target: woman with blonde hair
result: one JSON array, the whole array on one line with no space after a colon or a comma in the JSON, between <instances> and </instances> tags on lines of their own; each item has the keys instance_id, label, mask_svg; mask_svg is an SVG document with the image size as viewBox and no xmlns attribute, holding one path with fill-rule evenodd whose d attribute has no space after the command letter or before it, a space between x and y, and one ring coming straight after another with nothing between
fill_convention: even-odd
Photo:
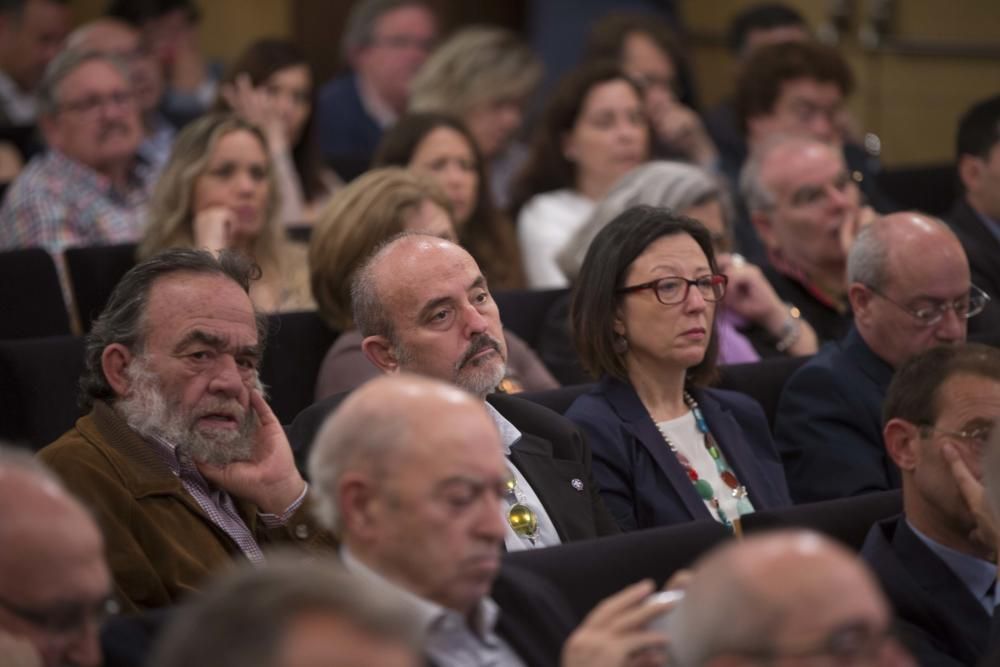
<instances>
[{"instance_id":1,"label":"woman with blonde hair","mask_svg":"<svg viewBox=\"0 0 1000 667\"><path fill-rule=\"evenodd\" d=\"M412 81L409 112L442 112L456 115L468 129L489 168L490 186L496 202L502 209L508 205L510 180L526 159L527 148L513 140L521 127L526 103L537 87L542 77L542 63L525 42L513 32L498 27L474 26L459 30L435 50Z\"/></svg>"},{"instance_id":2,"label":"woman with blonde hair","mask_svg":"<svg viewBox=\"0 0 1000 667\"><path fill-rule=\"evenodd\" d=\"M382 372L368 361L361 348L362 336L354 326L350 292L351 276L379 245L396 234L407 232L431 234L457 242L450 201L432 179L398 167L387 167L369 171L336 193L320 214L313 231L309 251L312 290L321 315L328 325L341 333L326 355L317 378L316 400L353 389ZM508 386L520 385L528 389L552 388L558 385L527 345L506 331L508 347Z\"/></svg>"},{"instance_id":3,"label":"woman with blonde hair","mask_svg":"<svg viewBox=\"0 0 1000 667\"><path fill-rule=\"evenodd\" d=\"M265 138L258 128L234 115L217 113L204 116L188 125L178 136L154 191L150 208L150 222L138 249L138 259L144 260L167 248L194 247L213 250L236 249L253 259L261 267L262 277L251 287L251 297L259 310L270 312L311 309L314 305L309 290L305 247L286 240L279 216L280 200L272 163L268 156Z\"/></svg>"}]
</instances>

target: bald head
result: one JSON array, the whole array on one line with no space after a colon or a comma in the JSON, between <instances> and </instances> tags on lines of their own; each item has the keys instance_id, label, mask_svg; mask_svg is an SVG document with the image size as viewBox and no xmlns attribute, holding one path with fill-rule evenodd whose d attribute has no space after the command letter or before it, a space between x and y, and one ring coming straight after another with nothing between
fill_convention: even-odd
<instances>
[{"instance_id":1,"label":"bald head","mask_svg":"<svg viewBox=\"0 0 1000 667\"><path fill-rule=\"evenodd\" d=\"M110 591L110 577L105 560L102 536L92 517L41 465L17 453L0 448L0 544L18 547L0 549L0 600L41 615L60 609L79 609L86 614L98 609ZM10 634L28 639L38 650L47 665L76 664L99 665L100 655L94 623L75 627L69 641L63 636L0 606L0 628Z\"/></svg>"},{"instance_id":2,"label":"bald head","mask_svg":"<svg viewBox=\"0 0 1000 667\"><path fill-rule=\"evenodd\" d=\"M821 647L838 632L855 627L875 640L887 630L890 620L889 609L874 579L857 557L839 545L816 533L797 531L774 533L728 544L710 554L695 566L693 579L687 588L684 600L670 616L671 648L679 666L708 665L721 656L751 657L765 655L775 656ZM733 616L733 609L753 612Z\"/></svg>"},{"instance_id":3,"label":"bald head","mask_svg":"<svg viewBox=\"0 0 1000 667\"><path fill-rule=\"evenodd\" d=\"M861 230L852 246L848 261L849 295L856 325L863 339L878 356L896 369L917 354L936 345L964 342L967 322L964 314L969 309L971 282L969 265L961 244L953 232L940 220L915 212L901 212L881 217Z\"/></svg>"}]
</instances>

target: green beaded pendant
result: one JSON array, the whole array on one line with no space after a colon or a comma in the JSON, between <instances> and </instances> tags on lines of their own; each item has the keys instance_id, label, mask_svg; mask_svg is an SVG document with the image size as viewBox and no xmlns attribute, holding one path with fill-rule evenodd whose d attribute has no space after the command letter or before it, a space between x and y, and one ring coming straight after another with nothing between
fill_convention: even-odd
<instances>
[{"instance_id":1,"label":"green beaded pendant","mask_svg":"<svg viewBox=\"0 0 1000 667\"><path fill-rule=\"evenodd\" d=\"M703 479L699 479L693 483L695 487L702 499L706 501L711 501L714 497L714 491L710 483L709 483Z\"/></svg>"}]
</instances>

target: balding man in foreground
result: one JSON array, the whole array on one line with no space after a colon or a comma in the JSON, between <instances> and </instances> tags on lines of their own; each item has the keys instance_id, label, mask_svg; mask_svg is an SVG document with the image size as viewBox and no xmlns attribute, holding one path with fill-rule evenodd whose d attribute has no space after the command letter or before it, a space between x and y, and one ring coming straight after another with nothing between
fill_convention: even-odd
<instances>
[{"instance_id":1,"label":"balding man in foreground","mask_svg":"<svg viewBox=\"0 0 1000 667\"><path fill-rule=\"evenodd\" d=\"M939 345L965 342L967 319L981 312L989 297L970 282L970 271L964 250L953 232L939 220L909 211L885 216L864 227L853 244L848 260L848 292L853 312L853 328L842 340L827 345L788 380L781 397L775 423L775 438L782 455L792 497L797 502L817 501L900 487L899 472L883 448L881 406L894 370L918 353Z\"/></svg>"},{"instance_id":2,"label":"balding man in foreground","mask_svg":"<svg viewBox=\"0 0 1000 667\"><path fill-rule=\"evenodd\" d=\"M59 667L65 665L96 667L102 663L97 626L111 607L111 576L105 561L103 540L96 523L80 503L66 492L52 474L26 454L0 447L0 665Z\"/></svg>"},{"instance_id":3,"label":"balding man in foreground","mask_svg":"<svg viewBox=\"0 0 1000 667\"><path fill-rule=\"evenodd\" d=\"M426 657L440 667L477 664L518 665L556 665L574 620L558 592L529 571L500 563L507 526L525 521L529 510L512 498L513 488L497 427L480 399L440 381L405 374L376 378L351 394L322 428L309 461L310 476L319 495L318 511L341 541L341 557L348 569L369 583L373 590L389 590L404 596L420 618ZM662 649L666 638L643 628L646 622L663 611L663 606L641 604L652 588L646 581L613 597L572 635L561 663L568 667L624 665L637 651Z\"/></svg>"},{"instance_id":4,"label":"balding man in foreground","mask_svg":"<svg viewBox=\"0 0 1000 667\"><path fill-rule=\"evenodd\" d=\"M673 667L735 667L764 664L835 664L842 667L870 665L881 667L904 667L914 665L892 634L891 612L873 577L856 557L841 546L816 533L796 531L756 536L718 548L696 564L683 599L669 615L670 649Z\"/></svg>"}]
</instances>

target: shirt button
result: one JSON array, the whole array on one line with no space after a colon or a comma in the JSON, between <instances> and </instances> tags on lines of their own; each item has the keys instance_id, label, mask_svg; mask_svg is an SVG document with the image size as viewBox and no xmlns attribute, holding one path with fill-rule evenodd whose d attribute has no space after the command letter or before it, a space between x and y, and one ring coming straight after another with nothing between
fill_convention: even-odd
<instances>
[{"instance_id":1,"label":"shirt button","mask_svg":"<svg viewBox=\"0 0 1000 667\"><path fill-rule=\"evenodd\" d=\"M307 526L303 524L300 524L295 527L294 532L295 536L299 539L306 540L309 536L309 530Z\"/></svg>"}]
</instances>

